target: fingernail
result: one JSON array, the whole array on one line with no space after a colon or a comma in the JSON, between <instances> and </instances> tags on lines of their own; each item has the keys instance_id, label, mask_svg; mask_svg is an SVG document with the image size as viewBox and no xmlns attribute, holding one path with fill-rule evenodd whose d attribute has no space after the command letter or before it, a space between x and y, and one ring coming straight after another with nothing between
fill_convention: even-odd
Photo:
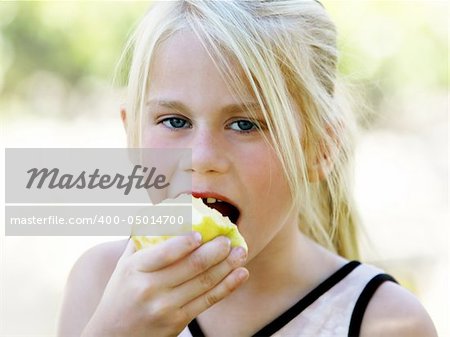
<instances>
[{"instance_id":1,"label":"fingernail","mask_svg":"<svg viewBox=\"0 0 450 337\"><path fill-rule=\"evenodd\" d=\"M247 256L245 249L239 246L234 248L231 254L232 255L232 259L240 263L244 262L246 258L246 254Z\"/></svg>"},{"instance_id":2,"label":"fingernail","mask_svg":"<svg viewBox=\"0 0 450 337\"><path fill-rule=\"evenodd\" d=\"M225 243L227 247L230 247L231 246L231 242L229 238L224 236L221 236L220 239Z\"/></svg>"},{"instance_id":3,"label":"fingernail","mask_svg":"<svg viewBox=\"0 0 450 337\"><path fill-rule=\"evenodd\" d=\"M202 235L198 232L194 232L193 234L195 242L198 244L202 243Z\"/></svg>"},{"instance_id":4,"label":"fingernail","mask_svg":"<svg viewBox=\"0 0 450 337\"><path fill-rule=\"evenodd\" d=\"M237 270L237 278L240 282L241 281L247 278L247 271L244 269L241 269Z\"/></svg>"}]
</instances>

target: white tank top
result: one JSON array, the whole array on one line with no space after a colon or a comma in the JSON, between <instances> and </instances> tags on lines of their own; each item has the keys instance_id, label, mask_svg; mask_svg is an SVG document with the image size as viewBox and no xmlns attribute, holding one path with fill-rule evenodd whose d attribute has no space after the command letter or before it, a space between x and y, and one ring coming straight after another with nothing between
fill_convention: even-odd
<instances>
[{"instance_id":1,"label":"white tank top","mask_svg":"<svg viewBox=\"0 0 450 337\"><path fill-rule=\"evenodd\" d=\"M264 337L268 336L279 337L305 337L358 336L364 312L375 290L385 281L397 281L376 267L366 264L361 264L356 261L351 261L334 273L289 309L252 336ZM195 319L182 332L178 337L204 337L203 332Z\"/></svg>"}]
</instances>

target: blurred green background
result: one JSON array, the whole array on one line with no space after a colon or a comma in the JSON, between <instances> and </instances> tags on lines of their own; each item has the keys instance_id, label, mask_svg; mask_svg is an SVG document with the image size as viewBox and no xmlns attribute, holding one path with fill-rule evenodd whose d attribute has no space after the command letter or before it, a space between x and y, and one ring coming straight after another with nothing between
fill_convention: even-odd
<instances>
[{"instance_id":1,"label":"blurred green background","mask_svg":"<svg viewBox=\"0 0 450 337\"><path fill-rule=\"evenodd\" d=\"M0 2L0 115L29 114L62 118L71 118L87 112L82 109L77 109L78 98L91 97L102 88L110 85L115 67L125 42L135 23L150 5L145 2L97 2L83 1L25 2ZM49 98L48 102L42 102L42 97ZM60 102L69 102L69 105L63 104L63 109Z\"/></svg>"},{"instance_id":2,"label":"blurred green background","mask_svg":"<svg viewBox=\"0 0 450 337\"><path fill-rule=\"evenodd\" d=\"M361 105L356 110L363 128L356 153L355 192L369 240L361 237L363 260L383 267L417 295L430 313L441 336L450 336L449 326L448 193L448 21L449 5L447 1L407 1L329 0L322 1L337 25L341 57L339 67ZM148 2L115 1L11 2L1 1L0 6L0 100L1 140L5 147L126 147L125 136L119 117L119 107L122 102L122 92L112 85L115 67L126 41L134 26L149 6ZM0 336L55 336L56 323L66 278L74 262L89 247L108 238L0 237L1 257L1 295Z\"/></svg>"},{"instance_id":3,"label":"blurred green background","mask_svg":"<svg viewBox=\"0 0 450 337\"><path fill-rule=\"evenodd\" d=\"M25 98L32 104L33 96L45 94L46 89L58 91L66 99L74 91L89 93L99 82L110 83L115 65L121 50L133 26L148 6L148 2L92 2L88 1L62 2L2 2L0 6L0 82L1 114L21 113L46 114L53 112L59 117L70 118L72 112L62 109L56 111L43 109L13 108ZM382 1L322 1L338 26L341 55L340 70L365 96L371 109L377 110L382 100L408 90L446 90L448 86L448 56L447 21L448 9L446 1Z\"/></svg>"}]
</instances>

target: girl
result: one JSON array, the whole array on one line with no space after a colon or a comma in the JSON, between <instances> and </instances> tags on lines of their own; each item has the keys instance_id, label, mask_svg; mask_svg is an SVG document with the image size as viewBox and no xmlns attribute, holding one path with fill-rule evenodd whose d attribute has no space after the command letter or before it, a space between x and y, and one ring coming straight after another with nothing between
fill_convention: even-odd
<instances>
[{"instance_id":1,"label":"girl","mask_svg":"<svg viewBox=\"0 0 450 337\"><path fill-rule=\"evenodd\" d=\"M356 234L357 219L350 191L349 176L353 144L354 120L340 97L336 75L337 54L335 29L321 4L316 1L187 1L156 2L136 30L129 48L132 58L129 74L127 110L121 111L130 147L159 148L188 147L192 149L192 163L179 167L178 174L191 177L193 195L204 198L211 197L230 203L239 210L237 226L249 245L248 255L241 247L231 249L229 240L223 236L202 244L197 233L176 237L156 246L137 251L131 241L107 243L93 248L81 257L70 274L60 320L59 335L63 337L140 336L348 336L433 336L436 332L427 314L415 298L379 269L351 260L358 257Z\"/></svg>"}]
</instances>

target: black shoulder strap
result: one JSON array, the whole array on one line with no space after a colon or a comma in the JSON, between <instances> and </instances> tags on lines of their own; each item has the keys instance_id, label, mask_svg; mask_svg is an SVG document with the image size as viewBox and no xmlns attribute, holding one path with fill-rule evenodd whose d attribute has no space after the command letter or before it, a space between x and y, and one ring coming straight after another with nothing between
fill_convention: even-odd
<instances>
[{"instance_id":1,"label":"black shoulder strap","mask_svg":"<svg viewBox=\"0 0 450 337\"><path fill-rule=\"evenodd\" d=\"M364 314L369 302L376 291L380 285L386 281L390 281L398 283L394 278L387 274L378 274L371 279L367 284L361 293L357 301L353 310L350 322L348 336L351 337L359 337L361 325Z\"/></svg>"},{"instance_id":2,"label":"black shoulder strap","mask_svg":"<svg viewBox=\"0 0 450 337\"><path fill-rule=\"evenodd\" d=\"M252 337L270 336L278 331L297 316L305 309L320 297L343 279L353 270L360 265L360 261L350 261L329 277L306 295L290 308L278 317L254 334Z\"/></svg>"},{"instance_id":3,"label":"black shoulder strap","mask_svg":"<svg viewBox=\"0 0 450 337\"><path fill-rule=\"evenodd\" d=\"M253 335L252 337L269 336L274 334L298 315L321 296L342 280L356 268L361 264L359 261L350 261L335 272L326 279L304 297L283 313ZM204 337L205 335L202 330L195 317L188 325L188 327L193 337Z\"/></svg>"},{"instance_id":4,"label":"black shoulder strap","mask_svg":"<svg viewBox=\"0 0 450 337\"><path fill-rule=\"evenodd\" d=\"M195 318L188 324L188 328L190 332L193 337L205 337L205 336L198 323L196 319Z\"/></svg>"},{"instance_id":5,"label":"black shoulder strap","mask_svg":"<svg viewBox=\"0 0 450 337\"><path fill-rule=\"evenodd\" d=\"M271 336L287 324L321 296L342 280L356 268L362 264L358 261L350 261L331 275L291 307L260 330L253 335L253 337L267 336ZM197 337L206 337L202 330L195 317L188 325L188 328L192 336Z\"/></svg>"}]
</instances>

